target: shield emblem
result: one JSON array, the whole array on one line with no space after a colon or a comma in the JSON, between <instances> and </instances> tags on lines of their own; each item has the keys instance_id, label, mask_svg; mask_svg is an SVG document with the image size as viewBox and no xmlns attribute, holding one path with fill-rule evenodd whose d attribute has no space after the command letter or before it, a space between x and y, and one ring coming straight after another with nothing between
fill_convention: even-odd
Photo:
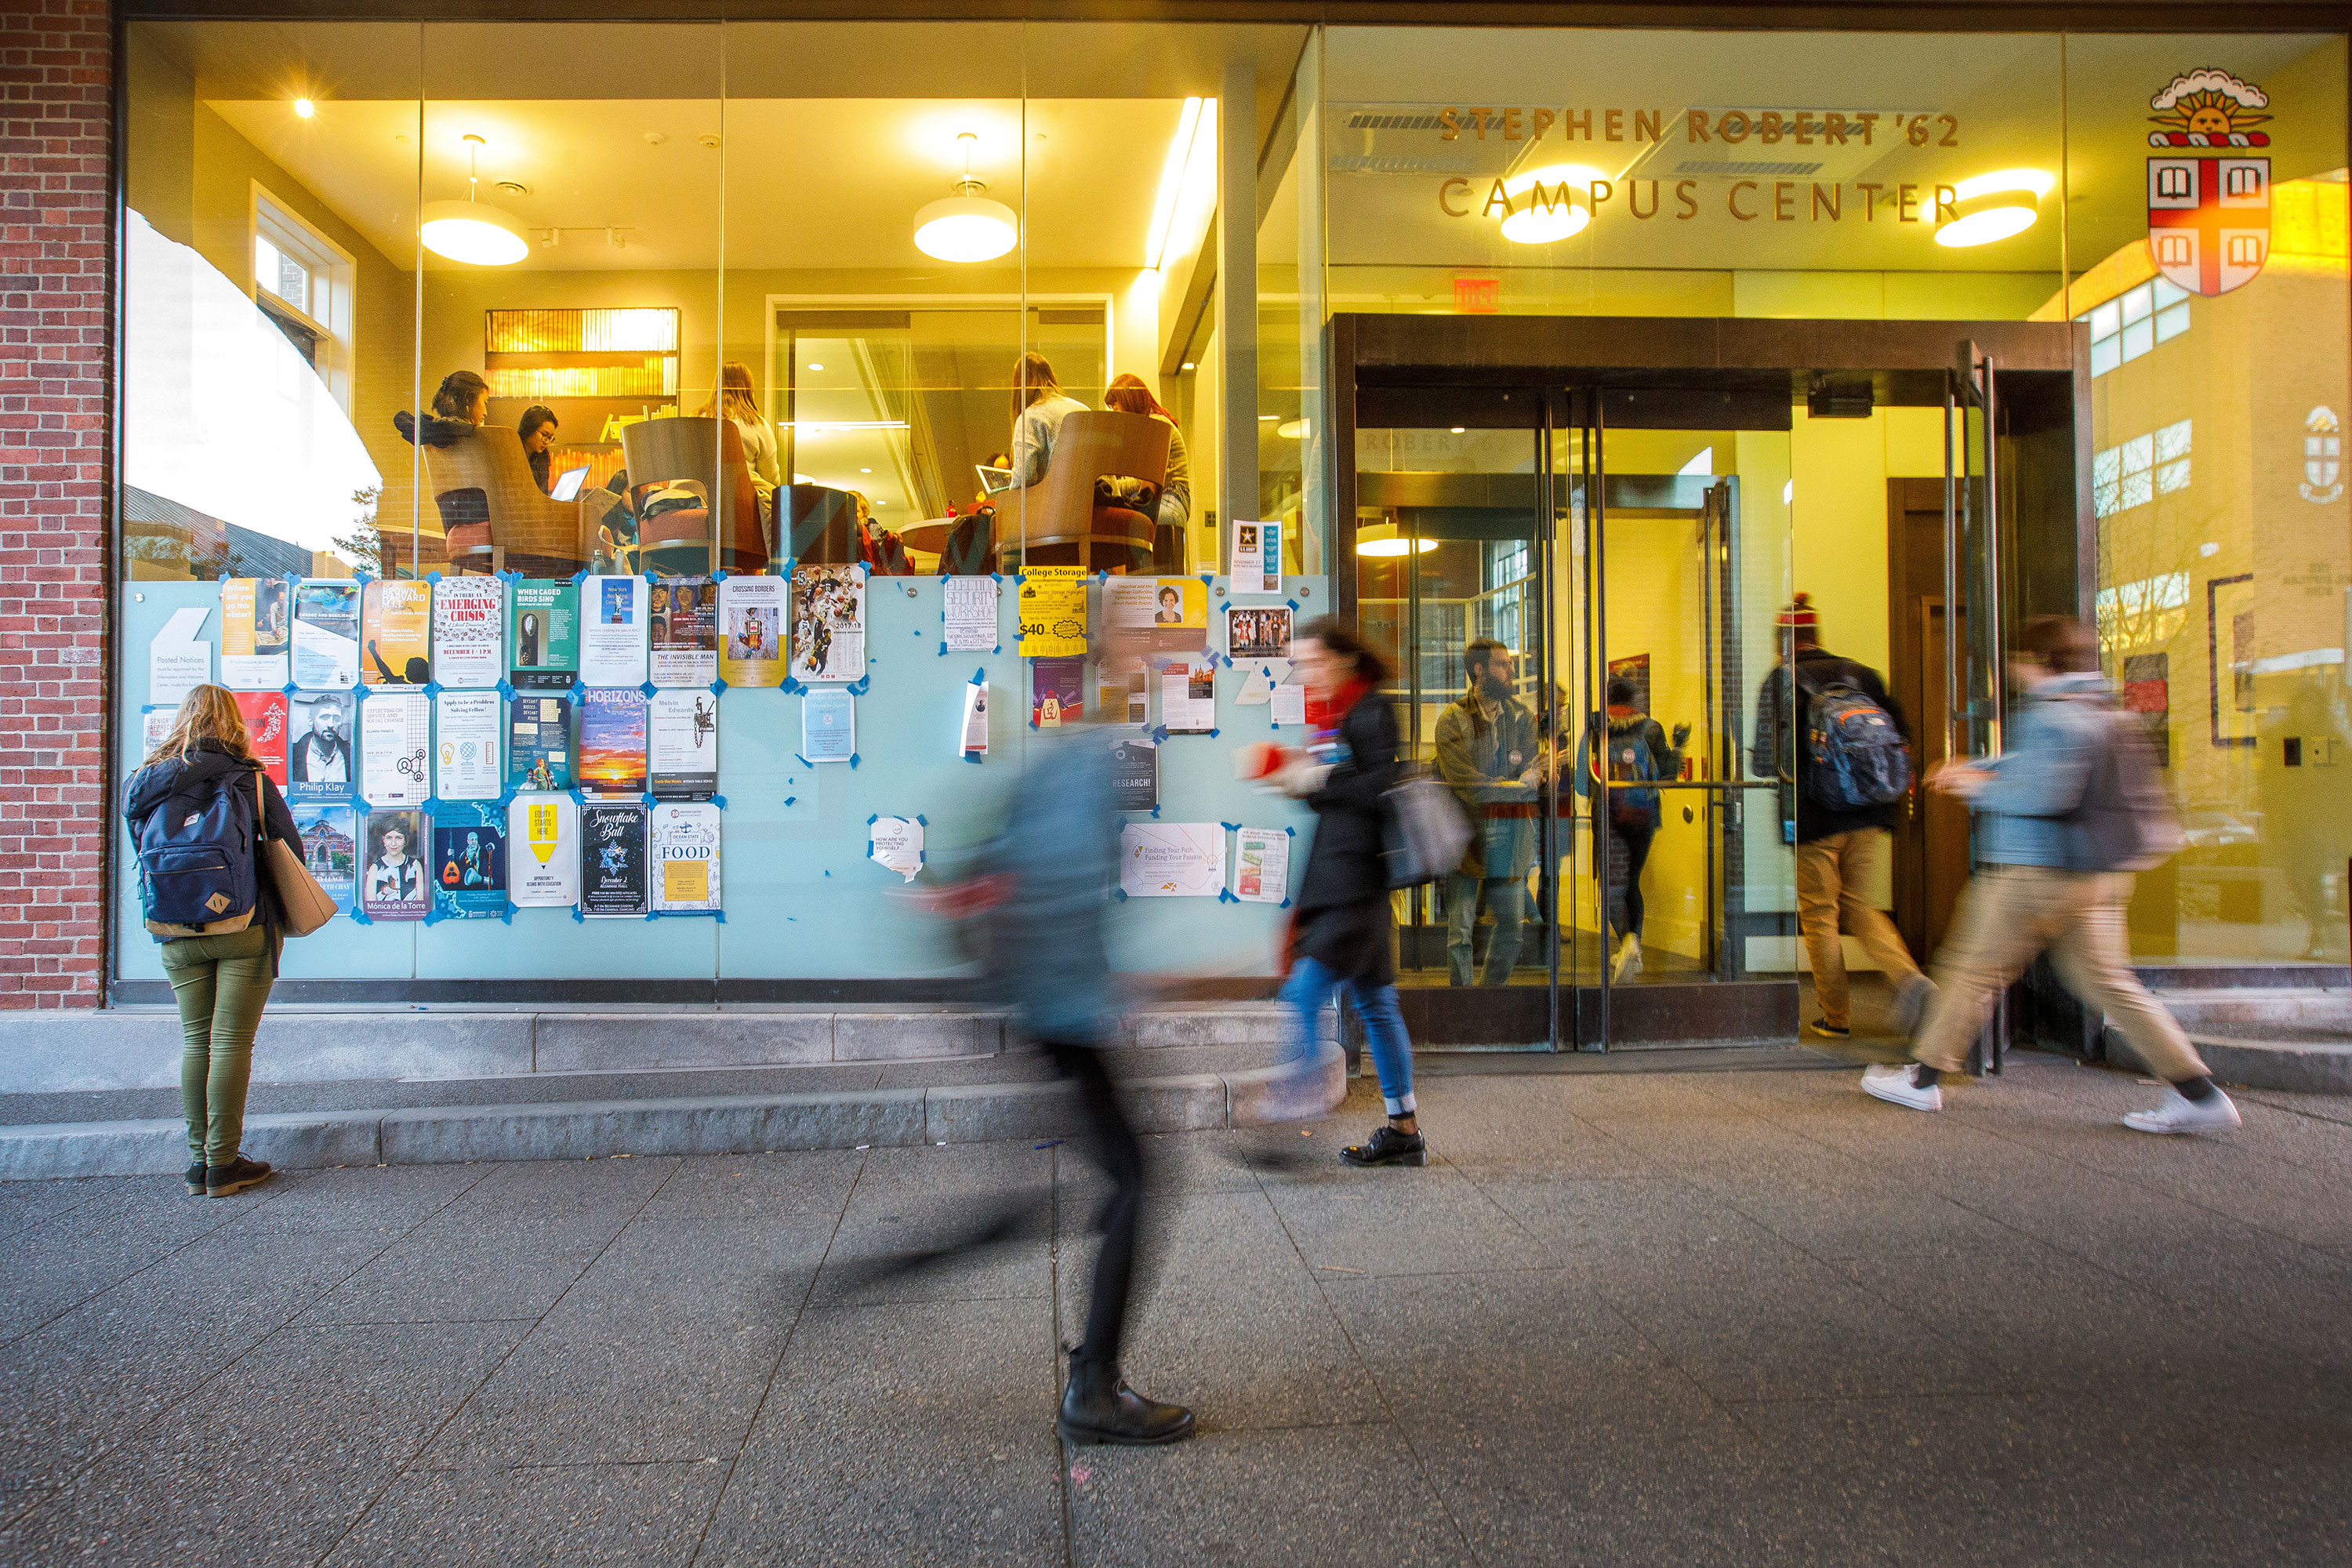
<instances>
[{"instance_id":1,"label":"shield emblem","mask_svg":"<svg viewBox=\"0 0 2352 1568\"><path fill-rule=\"evenodd\" d=\"M2216 297L2251 281L2260 271L2268 255L2270 210L2270 160L2266 157L2158 156L2147 159L2147 203L2150 256L2160 273L2178 287L2202 297Z\"/></svg>"}]
</instances>

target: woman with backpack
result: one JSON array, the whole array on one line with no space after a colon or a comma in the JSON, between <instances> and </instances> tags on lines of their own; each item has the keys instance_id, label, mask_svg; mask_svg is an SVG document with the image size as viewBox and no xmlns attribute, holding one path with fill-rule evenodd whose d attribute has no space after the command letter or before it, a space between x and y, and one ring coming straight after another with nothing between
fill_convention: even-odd
<instances>
[{"instance_id":1,"label":"woman with backpack","mask_svg":"<svg viewBox=\"0 0 2352 1568\"><path fill-rule=\"evenodd\" d=\"M124 815L140 854L142 895L183 1026L182 1091L192 1160L184 1176L189 1194L222 1197L261 1184L273 1173L268 1163L245 1157L239 1151L255 1034L276 975L287 918L266 866L265 844L274 838L303 856L301 835L280 792L250 753L246 726L233 694L219 686L201 685L186 693L171 731L126 785ZM187 916L215 910L221 934L167 934L167 931L201 931Z\"/></svg>"},{"instance_id":2,"label":"woman with backpack","mask_svg":"<svg viewBox=\"0 0 2352 1568\"><path fill-rule=\"evenodd\" d=\"M1304 688L1310 743L1303 754L1264 743L1236 753L1236 772L1262 781L1312 807L1318 818L1296 903L1288 946L1289 973L1280 997L1289 1010L1300 1070L1312 1062L1320 1012L1342 985L1361 1018L1389 1118L1364 1143L1342 1148L1342 1159L1357 1166L1427 1163L1412 1080L1412 1049L1396 992L1388 876L1381 856L1384 795L1399 782L1399 731L1391 706L1380 689L1391 674L1389 662L1337 617L1324 616L1299 627L1290 655Z\"/></svg>"},{"instance_id":3,"label":"woman with backpack","mask_svg":"<svg viewBox=\"0 0 2352 1568\"><path fill-rule=\"evenodd\" d=\"M1652 842L1662 820L1662 803L1654 782L1680 775L1683 745L1691 731L1688 723L1676 725L1670 743L1664 729L1638 705L1639 692L1631 680L1613 676L1607 686L1607 710L1590 722L1577 772L1579 792L1603 795L1599 814L1612 846L1612 872L1623 870L1622 911L1612 907L1607 916L1617 942L1611 979L1624 984L1641 973L1643 963L1641 939L1646 911L1640 883ZM1634 787L1610 789L1604 786L1612 782Z\"/></svg>"}]
</instances>

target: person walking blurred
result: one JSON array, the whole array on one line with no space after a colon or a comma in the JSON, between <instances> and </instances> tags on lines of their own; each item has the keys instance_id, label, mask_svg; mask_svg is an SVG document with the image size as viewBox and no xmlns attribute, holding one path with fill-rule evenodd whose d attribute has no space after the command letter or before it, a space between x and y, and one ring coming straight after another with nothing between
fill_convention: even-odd
<instances>
[{"instance_id":1,"label":"person walking blurred","mask_svg":"<svg viewBox=\"0 0 2352 1568\"><path fill-rule=\"evenodd\" d=\"M173 875L173 866L234 862L240 848L253 893L247 921L227 892L215 889L205 907L224 914L221 934L156 935L183 1026L182 1094L192 1162L184 1176L190 1194L226 1196L268 1181L273 1167L240 1152L254 1038L277 973L287 917L260 853L267 839L284 842L300 860L304 844L287 802L249 751L247 732L234 695L219 686L201 685L187 692L171 731L126 784L123 812L135 843L161 847L139 861L152 924L158 910L151 881ZM168 841L194 830L217 811L227 853L214 845Z\"/></svg>"},{"instance_id":2,"label":"person walking blurred","mask_svg":"<svg viewBox=\"0 0 2352 1568\"><path fill-rule=\"evenodd\" d=\"M1342 1159L1359 1166L1426 1163L1426 1143L1418 1125L1411 1045L1397 998L1389 887L1381 854L1383 796L1399 780L1399 732L1392 708L1380 688L1391 675L1388 660L1338 618L1325 616L1297 629L1290 657L1305 689L1310 743L1302 754L1263 743L1236 753L1236 772L1263 781L1314 809L1318 821L1297 899L1288 948L1289 974L1280 992L1293 1035L1293 1065L1303 1076L1315 1057L1318 1017L1338 990L1344 987L1362 1023L1378 1073L1388 1120L1362 1143L1343 1148Z\"/></svg>"},{"instance_id":3,"label":"person walking blurred","mask_svg":"<svg viewBox=\"0 0 2352 1568\"><path fill-rule=\"evenodd\" d=\"M1446 879L1449 980L1456 987L1472 984L1475 937L1482 894L1494 923L1480 980L1486 987L1507 984L1522 943L1528 874L1534 859L1536 786L1542 770L1536 716L1517 697L1516 659L1511 650L1495 638L1473 639L1465 648L1466 691L1441 713L1435 730L1435 771L1461 803L1474 834L1456 871Z\"/></svg>"},{"instance_id":4,"label":"person walking blurred","mask_svg":"<svg viewBox=\"0 0 2352 1568\"><path fill-rule=\"evenodd\" d=\"M2070 616L2042 616L2026 624L2010 659L2010 679L2021 694L2009 726L2010 747L1998 758L1941 763L1929 782L1972 805L1981 869L1968 889L1936 965L1939 984L1910 1047L1914 1064L1872 1067L1861 1087L1874 1098L1926 1112L1941 1110L1940 1075L1959 1070L2003 990L2045 949L2062 981L2090 1009L2113 1020L2146 1068L2169 1086L2161 1104L2122 1119L2132 1129L2158 1135L2239 1127L2241 1117L2179 1026L2141 984L2129 965L2124 913L2136 872L2170 854L2179 837L2152 761L2098 668L2096 637Z\"/></svg>"},{"instance_id":5,"label":"person walking blurred","mask_svg":"<svg viewBox=\"0 0 2352 1568\"><path fill-rule=\"evenodd\" d=\"M1641 883L1651 847L1664 817L1657 783L1678 776L1691 725L1676 724L1670 742L1664 728L1642 707L1640 691L1629 679L1616 675L1608 681L1605 710L1589 721L1575 772L1577 792L1601 795L1596 813L1608 834L1610 858L1607 884L1618 896L1605 914L1617 945L1610 961L1612 984L1628 984L1640 975L1643 964L1642 942L1646 910Z\"/></svg>"}]
</instances>

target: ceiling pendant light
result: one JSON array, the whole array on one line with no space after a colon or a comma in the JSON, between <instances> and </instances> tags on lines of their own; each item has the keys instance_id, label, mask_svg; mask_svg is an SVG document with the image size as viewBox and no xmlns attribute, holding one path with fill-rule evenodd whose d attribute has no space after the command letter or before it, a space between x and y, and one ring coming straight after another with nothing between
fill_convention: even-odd
<instances>
[{"instance_id":1,"label":"ceiling pendant light","mask_svg":"<svg viewBox=\"0 0 2352 1568\"><path fill-rule=\"evenodd\" d=\"M1017 217L1012 207L983 196L985 185L971 174L971 158L977 134L967 132L957 137L964 151L965 173L954 187L957 195L925 205L916 213L914 244L925 255L948 262L974 263L993 259L1010 251L1018 241Z\"/></svg>"},{"instance_id":2,"label":"ceiling pendant light","mask_svg":"<svg viewBox=\"0 0 2352 1568\"><path fill-rule=\"evenodd\" d=\"M477 154L486 142L482 137L469 133L463 138L468 148L468 196L465 201L445 200L425 205L420 215L419 237L425 249L450 260L475 265L503 266L521 260L531 248L522 224L509 214L494 205L479 203L476 195L478 179Z\"/></svg>"}]
</instances>

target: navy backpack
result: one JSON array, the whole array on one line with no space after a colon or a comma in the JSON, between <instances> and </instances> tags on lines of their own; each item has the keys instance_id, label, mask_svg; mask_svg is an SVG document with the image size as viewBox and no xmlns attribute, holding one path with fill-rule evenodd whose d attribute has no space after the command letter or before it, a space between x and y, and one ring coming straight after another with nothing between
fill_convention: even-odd
<instances>
[{"instance_id":1,"label":"navy backpack","mask_svg":"<svg viewBox=\"0 0 2352 1568\"><path fill-rule=\"evenodd\" d=\"M186 784L130 825L136 846L146 929L160 941L192 936L227 934L247 929L257 912L256 807L245 784L247 770L233 769Z\"/></svg>"},{"instance_id":2,"label":"navy backpack","mask_svg":"<svg viewBox=\"0 0 2352 1568\"><path fill-rule=\"evenodd\" d=\"M1818 803L1838 812L1858 810L1899 802L1911 787L1912 774L1908 750L1890 714L1850 680L1839 679L1822 688L1800 673L1796 675L1808 700L1808 724L1803 739L1803 778L1808 791Z\"/></svg>"}]
</instances>

